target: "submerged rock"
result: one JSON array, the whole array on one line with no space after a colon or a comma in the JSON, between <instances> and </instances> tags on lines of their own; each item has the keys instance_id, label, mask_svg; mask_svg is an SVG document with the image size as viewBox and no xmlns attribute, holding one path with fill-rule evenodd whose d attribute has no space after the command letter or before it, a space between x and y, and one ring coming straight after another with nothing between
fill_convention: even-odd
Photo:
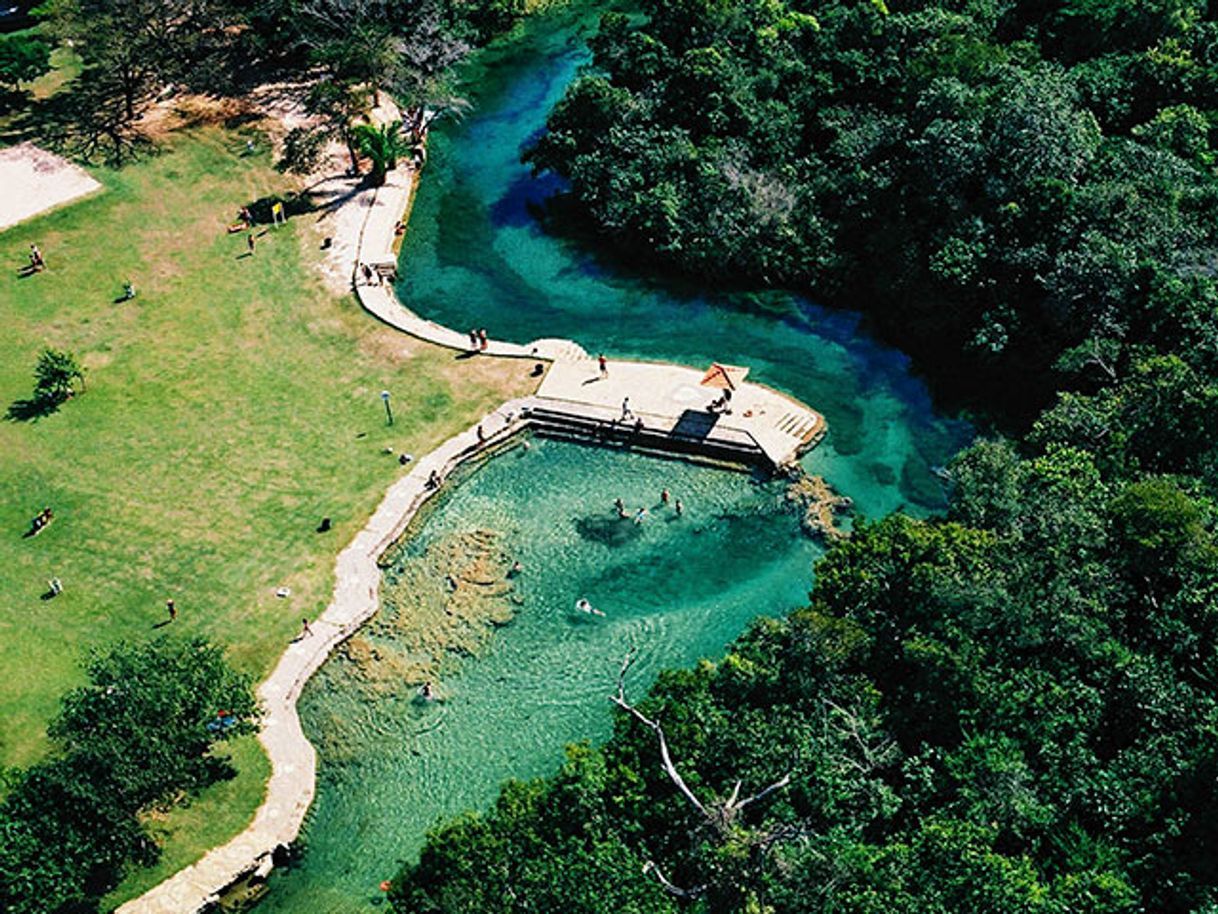
<instances>
[{"instance_id":1,"label":"submerged rock","mask_svg":"<svg viewBox=\"0 0 1218 914\"><path fill-rule=\"evenodd\" d=\"M786 492L786 500L799 511L802 530L808 535L829 540L840 539L848 535L837 526L837 516L850 510L854 506L851 499L836 493L823 477L800 474L789 482Z\"/></svg>"},{"instance_id":2,"label":"submerged rock","mask_svg":"<svg viewBox=\"0 0 1218 914\"><path fill-rule=\"evenodd\" d=\"M508 573L512 558L501 546L502 535L493 530L475 529L434 542L421 555L396 557L382 587L382 611L340 648L340 655L360 688L375 695L409 694L424 682L439 680L455 657L478 655L495 628L510 623L520 602Z\"/></svg>"}]
</instances>

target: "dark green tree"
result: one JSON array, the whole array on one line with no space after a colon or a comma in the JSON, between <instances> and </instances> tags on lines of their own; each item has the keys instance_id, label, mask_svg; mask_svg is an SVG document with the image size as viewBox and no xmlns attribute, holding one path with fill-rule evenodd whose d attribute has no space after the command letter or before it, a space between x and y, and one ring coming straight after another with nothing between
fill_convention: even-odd
<instances>
[{"instance_id":1,"label":"dark green tree","mask_svg":"<svg viewBox=\"0 0 1218 914\"><path fill-rule=\"evenodd\" d=\"M37 404L48 406L56 406L75 395L77 382L84 391L84 371L74 354L66 351L47 348L41 354L35 368L34 400Z\"/></svg>"},{"instance_id":2,"label":"dark green tree","mask_svg":"<svg viewBox=\"0 0 1218 914\"><path fill-rule=\"evenodd\" d=\"M45 73L50 67L50 46L39 38L27 35L11 35L0 38L0 88L13 92L18 91L21 83L28 82Z\"/></svg>"},{"instance_id":3,"label":"dark green tree","mask_svg":"<svg viewBox=\"0 0 1218 914\"><path fill-rule=\"evenodd\" d=\"M230 669L221 650L199 639L160 638L143 644L121 644L88 660L88 684L69 692L49 732L56 751L52 758L10 778L10 787L0 804L0 909L10 914L79 914L96 911L101 898L120 881L128 866L154 863L159 851L140 816L160 804L167 804L233 773L227 760L213 752L219 743L254 731L258 713L249 678Z\"/></svg>"}]
</instances>

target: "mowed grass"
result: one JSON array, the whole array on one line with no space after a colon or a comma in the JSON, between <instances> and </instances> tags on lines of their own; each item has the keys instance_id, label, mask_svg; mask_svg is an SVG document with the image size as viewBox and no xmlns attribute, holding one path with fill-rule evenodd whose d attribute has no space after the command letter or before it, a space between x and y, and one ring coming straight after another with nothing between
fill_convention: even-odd
<instances>
[{"instance_id":1,"label":"mowed grass","mask_svg":"<svg viewBox=\"0 0 1218 914\"><path fill-rule=\"evenodd\" d=\"M245 237L224 232L238 206L290 186L264 156L240 157L245 138L214 127L177 136L163 153L117 172L94 170L106 191L0 234L0 410L30 395L35 361L45 345L74 351L86 366L87 392L35 421L0 420L0 670L0 765L27 766L46 753L45 729L63 692L82 681L81 660L91 648L164 634L200 634L227 646L234 664L261 679L306 618L315 618L330 600L335 555L359 529L402 468L385 447L421 454L505 400L534 388L526 361L461 360L377 323L354 300L323 288L312 265L326 223L306 214L260 238L255 256L243 258ZM239 791L226 784L223 802L200 801L169 819L175 868L244 825L261 798L266 763L246 748ZM50 269L19 279L30 241L40 244ZM40 536L24 538L30 520L44 505L54 508L55 520ZM379 391L390 389L397 423L387 428ZM177 602L178 621L158 630L169 596ZM61 578L65 592L50 601L41 598L52 575ZM115 303L127 278L137 286L137 299ZM314 532L323 515L334 520L330 533Z\"/></svg>"}]
</instances>

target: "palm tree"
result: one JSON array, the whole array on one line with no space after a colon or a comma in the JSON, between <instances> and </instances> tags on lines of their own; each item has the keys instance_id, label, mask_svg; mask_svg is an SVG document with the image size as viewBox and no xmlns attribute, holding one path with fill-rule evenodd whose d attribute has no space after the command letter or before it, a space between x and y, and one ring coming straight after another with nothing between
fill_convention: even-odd
<instances>
[{"instance_id":1,"label":"palm tree","mask_svg":"<svg viewBox=\"0 0 1218 914\"><path fill-rule=\"evenodd\" d=\"M395 168L399 157L411 155L412 145L402 131L402 124L400 120L378 126L362 124L354 127L352 132L358 149L372 161L372 177L375 183L380 184L384 182L387 172Z\"/></svg>"}]
</instances>

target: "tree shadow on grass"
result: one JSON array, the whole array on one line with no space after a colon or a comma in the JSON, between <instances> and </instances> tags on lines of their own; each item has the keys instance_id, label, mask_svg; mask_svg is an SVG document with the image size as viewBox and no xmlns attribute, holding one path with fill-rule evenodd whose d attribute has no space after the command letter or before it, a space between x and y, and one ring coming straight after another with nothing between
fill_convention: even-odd
<instances>
[{"instance_id":1,"label":"tree shadow on grass","mask_svg":"<svg viewBox=\"0 0 1218 914\"><path fill-rule=\"evenodd\" d=\"M10 404L4 417L9 421L20 422L36 421L54 413L59 409L59 403L43 399L19 399Z\"/></svg>"}]
</instances>

